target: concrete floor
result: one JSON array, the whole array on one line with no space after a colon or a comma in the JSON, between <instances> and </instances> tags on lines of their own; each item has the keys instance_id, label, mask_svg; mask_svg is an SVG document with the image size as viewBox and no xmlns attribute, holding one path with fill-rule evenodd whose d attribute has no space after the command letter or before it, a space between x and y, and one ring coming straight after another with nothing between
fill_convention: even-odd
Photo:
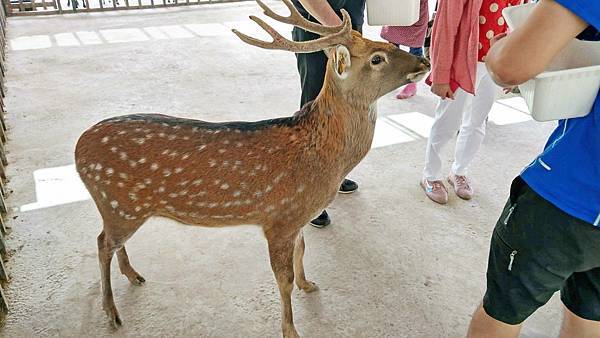
<instances>
[{"instance_id":1,"label":"concrete floor","mask_svg":"<svg viewBox=\"0 0 600 338\"><path fill-rule=\"evenodd\" d=\"M13 208L8 244L13 254L7 265L12 279L5 292L12 306L1 333L5 336L164 336L275 337L280 335L279 299L262 234L254 227L211 229L181 226L165 219L151 220L127 245L134 266L149 280L144 287L133 287L113 268L113 290L125 325L118 331L112 330L101 308L96 239L101 227L98 213L75 178L72 166L75 142L84 129L105 117L135 112L158 112L213 121L256 120L291 114L296 108L299 92L294 56L285 52L265 51L242 44L225 29L232 25L251 33L255 30L245 16L258 12L255 3L238 4L109 13L10 19L8 30L12 49L8 53L8 69L9 185L14 192L7 200ZM489 236L507 195L510 180L540 150L552 125L532 122L518 110L522 103L517 98L495 105L486 140L472 168L477 197L468 203L452 196L448 206L438 206L426 199L418 185L423 161L427 132L436 100L422 85L418 96L402 103L389 95L379 100L380 116L374 148L350 176L361 184L358 193L339 197L330 207L333 225L323 230L306 227L306 274L320 285L321 291L308 295L295 290L293 300L298 331L305 337L457 337L464 335L473 309L483 296ZM544 337L558 334L559 304L555 298L526 323L523 337ZM377 36L376 28L366 28L366 35ZM447 169L452 156L452 147L448 147Z\"/></svg>"}]
</instances>

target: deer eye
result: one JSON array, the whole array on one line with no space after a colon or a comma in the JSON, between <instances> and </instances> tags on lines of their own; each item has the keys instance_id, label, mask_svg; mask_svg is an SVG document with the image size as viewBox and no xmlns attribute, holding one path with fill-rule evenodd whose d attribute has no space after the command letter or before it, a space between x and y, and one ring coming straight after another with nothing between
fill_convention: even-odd
<instances>
[{"instance_id":1,"label":"deer eye","mask_svg":"<svg viewBox=\"0 0 600 338\"><path fill-rule=\"evenodd\" d=\"M383 57L379 55L376 55L372 57L371 62L373 65L377 65L384 61L384 59Z\"/></svg>"}]
</instances>

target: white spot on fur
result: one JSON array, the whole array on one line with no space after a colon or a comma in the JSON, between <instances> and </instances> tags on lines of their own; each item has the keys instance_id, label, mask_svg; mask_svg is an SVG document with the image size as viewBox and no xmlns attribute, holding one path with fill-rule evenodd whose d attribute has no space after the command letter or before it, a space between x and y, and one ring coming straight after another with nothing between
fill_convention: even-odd
<instances>
[{"instance_id":1,"label":"white spot on fur","mask_svg":"<svg viewBox=\"0 0 600 338\"><path fill-rule=\"evenodd\" d=\"M164 169L162 173L163 173L163 176L167 177L171 175L172 173L170 169Z\"/></svg>"},{"instance_id":2,"label":"white spot on fur","mask_svg":"<svg viewBox=\"0 0 600 338\"><path fill-rule=\"evenodd\" d=\"M118 148L113 146L113 147L110 148L110 150L112 153L116 153L118 149Z\"/></svg>"},{"instance_id":3,"label":"white spot on fur","mask_svg":"<svg viewBox=\"0 0 600 338\"><path fill-rule=\"evenodd\" d=\"M177 169L176 167L174 171L177 175L177 173L181 173L183 170L183 168L177 167Z\"/></svg>"},{"instance_id":4,"label":"white spot on fur","mask_svg":"<svg viewBox=\"0 0 600 338\"><path fill-rule=\"evenodd\" d=\"M217 151L221 154L225 153L226 151L226 149L220 149Z\"/></svg>"},{"instance_id":5,"label":"white spot on fur","mask_svg":"<svg viewBox=\"0 0 600 338\"><path fill-rule=\"evenodd\" d=\"M157 163L152 163L150 167L150 169L154 171L158 170L159 166Z\"/></svg>"},{"instance_id":6,"label":"white spot on fur","mask_svg":"<svg viewBox=\"0 0 600 338\"><path fill-rule=\"evenodd\" d=\"M103 191L101 193L102 198L105 199L107 198L107 194Z\"/></svg>"},{"instance_id":7,"label":"white spot on fur","mask_svg":"<svg viewBox=\"0 0 600 338\"><path fill-rule=\"evenodd\" d=\"M279 183L279 182L285 175L285 173L280 173L279 175L274 178L273 182L275 183Z\"/></svg>"},{"instance_id":8,"label":"white spot on fur","mask_svg":"<svg viewBox=\"0 0 600 338\"><path fill-rule=\"evenodd\" d=\"M106 136L102 138L101 141L104 145L106 143L109 141L109 137L107 136Z\"/></svg>"},{"instance_id":9,"label":"white spot on fur","mask_svg":"<svg viewBox=\"0 0 600 338\"><path fill-rule=\"evenodd\" d=\"M144 157L143 157L139 159L138 162L139 163L141 164L146 163L147 159Z\"/></svg>"},{"instance_id":10,"label":"white spot on fur","mask_svg":"<svg viewBox=\"0 0 600 338\"><path fill-rule=\"evenodd\" d=\"M220 186L220 187L222 190L226 190L229 189L229 184L225 183Z\"/></svg>"},{"instance_id":11,"label":"white spot on fur","mask_svg":"<svg viewBox=\"0 0 600 338\"><path fill-rule=\"evenodd\" d=\"M197 179L195 180L191 183L195 186L199 186L198 185L202 184L203 180L201 179Z\"/></svg>"},{"instance_id":12,"label":"white spot on fur","mask_svg":"<svg viewBox=\"0 0 600 338\"><path fill-rule=\"evenodd\" d=\"M238 191L234 191L233 196L234 197L239 197L241 195L241 191L237 190Z\"/></svg>"},{"instance_id":13,"label":"white spot on fur","mask_svg":"<svg viewBox=\"0 0 600 338\"><path fill-rule=\"evenodd\" d=\"M201 145L197 147L198 151L201 151L205 149L206 147L206 145L202 144L204 145Z\"/></svg>"},{"instance_id":14,"label":"white spot on fur","mask_svg":"<svg viewBox=\"0 0 600 338\"><path fill-rule=\"evenodd\" d=\"M190 154L188 153L186 153L182 155L181 159L184 160L188 159L190 156Z\"/></svg>"},{"instance_id":15,"label":"white spot on fur","mask_svg":"<svg viewBox=\"0 0 600 338\"><path fill-rule=\"evenodd\" d=\"M120 152L119 154L119 158L122 160L127 160L128 157L126 153L124 152Z\"/></svg>"},{"instance_id":16,"label":"white spot on fur","mask_svg":"<svg viewBox=\"0 0 600 338\"><path fill-rule=\"evenodd\" d=\"M115 209L119 206L119 204L116 200L112 200L110 203L112 208Z\"/></svg>"},{"instance_id":17,"label":"white spot on fur","mask_svg":"<svg viewBox=\"0 0 600 338\"><path fill-rule=\"evenodd\" d=\"M166 187L161 186L156 190L160 193L164 193L166 189L164 188Z\"/></svg>"},{"instance_id":18,"label":"white spot on fur","mask_svg":"<svg viewBox=\"0 0 600 338\"><path fill-rule=\"evenodd\" d=\"M123 179L128 179L128 175L125 173L119 173L119 177Z\"/></svg>"},{"instance_id":19,"label":"white spot on fur","mask_svg":"<svg viewBox=\"0 0 600 338\"><path fill-rule=\"evenodd\" d=\"M111 176L114 174L114 169L112 168L107 168L105 171L106 175L110 177Z\"/></svg>"}]
</instances>

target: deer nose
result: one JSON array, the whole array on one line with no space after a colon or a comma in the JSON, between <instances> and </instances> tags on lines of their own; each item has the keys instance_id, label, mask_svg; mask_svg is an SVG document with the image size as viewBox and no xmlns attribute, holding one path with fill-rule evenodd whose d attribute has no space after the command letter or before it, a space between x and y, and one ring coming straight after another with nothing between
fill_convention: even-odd
<instances>
[{"instance_id":1,"label":"deer nose","mask_svg":"<svg viewBox=\"0 0 600 338\"><path fill-rule=\"evenodd\" d=\"M431 66L430 61L427 59L423 57L419 57L420 67L423 70L430 70Z\"/></svg>"}]
</instances>

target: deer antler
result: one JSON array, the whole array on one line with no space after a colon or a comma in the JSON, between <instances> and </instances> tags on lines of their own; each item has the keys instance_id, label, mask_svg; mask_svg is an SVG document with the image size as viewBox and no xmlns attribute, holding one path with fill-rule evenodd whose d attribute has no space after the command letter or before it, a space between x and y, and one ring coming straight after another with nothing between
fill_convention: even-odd
<instances>
[{"instance_id":1,"label":"deer antler","mask_svg":"<svg viewBox=\"0 0 600 338\"><path fill-rule=\"evenodd\" d=\"M254 21L272 37L273 41L269 42L253 38L240 32L235 29L231 31L238 36L243 41L251 45L267 49L275 49L289 51L296 53L309 53L318 51L340 44L348 44L351 40L352 36L351 34L352 28L350 16L343 8L342 10L343 22L340 29L334 33L311 41L299 42L291 41L285 38L274 29L261 19L255 16L250 16L250 19ZM320 26L324 28L325 26Z\"/></svg>"},{"instance_id":2,"label":"deer antler","mask_svg":"<svg viewBox=\"0 0 600 338\"><path fill-rule=\"evenodd\" d=\"M337 33L343 28L343 24L338 26L325 26L308 20L301 15L290 0L282 0L290 12L289 16L285 17L277 14L260 0L256 0L257 4L263 9L265 15L279 22L290 24L303 29L320 35L325 36Z\"/></svg>"}]
</instances>

